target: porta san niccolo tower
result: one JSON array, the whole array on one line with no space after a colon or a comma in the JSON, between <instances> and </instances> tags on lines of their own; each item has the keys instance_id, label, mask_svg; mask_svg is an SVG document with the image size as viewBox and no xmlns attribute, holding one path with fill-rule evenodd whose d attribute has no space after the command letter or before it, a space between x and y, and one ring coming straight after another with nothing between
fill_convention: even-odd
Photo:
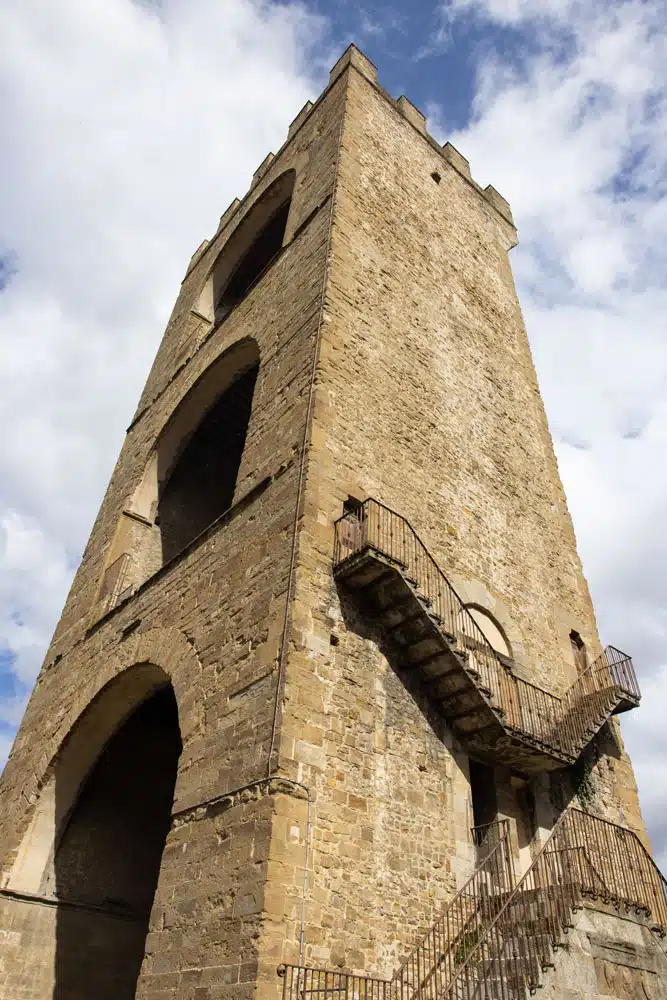
<instances>
[{"instance_id":1,"label":"porta san niccolo tower","mask_svg":"<svg viewBox=\"0 0 667 1000\"><path fill-rule=\"evenodd\" d=\"M243 200L235 200L193 256L0 784L0 999L5 1000L481 1000L523 1000L538 989L543 1000L667 999L667 886L652 858L617 717L639 705L640 693L630 656L599 641L511 273L508 253L518 240L509 205L494 188L477 185L461 152L433 140L417 107L383 90L374 65L352 45L335 65L325 92L297 115L280 150L262 161Z\"/></svg>"}]
</instances>

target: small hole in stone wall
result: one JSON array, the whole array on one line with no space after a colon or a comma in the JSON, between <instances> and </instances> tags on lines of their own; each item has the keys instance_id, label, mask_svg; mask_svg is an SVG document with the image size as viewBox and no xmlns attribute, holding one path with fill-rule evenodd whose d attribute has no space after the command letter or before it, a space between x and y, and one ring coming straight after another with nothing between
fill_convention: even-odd
<instances>
[{"instance_id":1,"label":"small hole in stone wall","mask_svg":"<svg viewBox=\"0 0 667 1000\"><path fill-rule=\"evenodd\" d=\"M330 644L335 647L339 645L340 640L338 635L332 633L330 637Z\"/></svg>"},{"instance_id":2,"label":"small hole in stone wall","mask_svg":"<svg viewBox=\"0 0 667 1000\"><path fill-rule=\"evenodd\" d=\"M431 177L438 185L441 181L441 175L437 172L435 171L431 173Z\"/></svg>"}]
</instances>

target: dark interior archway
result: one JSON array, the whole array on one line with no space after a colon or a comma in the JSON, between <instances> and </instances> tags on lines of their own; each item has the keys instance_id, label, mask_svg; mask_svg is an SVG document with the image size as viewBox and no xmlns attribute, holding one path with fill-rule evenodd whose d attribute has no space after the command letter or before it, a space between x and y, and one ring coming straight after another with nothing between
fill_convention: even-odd
<instances>
[{"instance_id":1,"label":"dark interior archway","mask_svg":"<svg viewBox=\"0 0 667 1000\"><path fill-rule=\"evenodd\" d=\"M144 952L146 935L166 838L169 829L177 767L181 744L176 702L172 688L168 684L143 702L112 736L86 780L57 845L53 868L41 890L46 896L54 894L61 901L57 916L54 1000L133 1000Z\"/></svg>"},{"instance_id":2,"label":"dark interior archway","mask_svg":"<svg viewBox=\"0 0 667 1000\"><path fill-rule=\"evenodd\" d=\"M259 232L250 247L240 260L215 304L215 321L219 322L243 299L256 281L281 250L286 229L291 201L287 200L282 204Z\"/></svg>"},{"instance_id":3,"label":"dark interior archway","mask_svg":"<svg viewBox=\"0 0 667 1000\"><path fill-rule=\"evenodd\" d=\"M158 504L158 520L161 534L163 562L175 556L210 524L229 508L232 504L251 413L253 398L259 367L258 362L238 375L207 411L199 424L189 438L175 463L161 492Z\"/></svg>"},{"instance_id":4,"label":"dark interior archway","mask_svg":"<svg viewBox=\"0 0 667 1000\"><path fill-rule=\"evenodd\" d=\"M285 236L296 178L295 170L290 169L275 179L250 208L229 238L215 262L210 277L210 288L205 293L206 304L200 306L205 312L212 307L214 321L219 324L247 294L282 249Z\"/></svg>"}]
</instances>

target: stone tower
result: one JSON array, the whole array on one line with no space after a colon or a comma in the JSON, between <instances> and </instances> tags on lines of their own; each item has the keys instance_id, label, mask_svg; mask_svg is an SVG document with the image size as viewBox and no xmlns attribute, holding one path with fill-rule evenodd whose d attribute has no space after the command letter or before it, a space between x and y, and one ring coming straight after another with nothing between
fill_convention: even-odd
<instances>
[{"instance_id":1,"label":"stone tower","mask_svg":"<svg viewBox=\"0 0 667 1000\"><path fill-rule=\"evenodd\" d=\"M11 1000L214 1000L255 996L318 1000L520 997L541 981L548 996L664 996L664 956L655 943L667 924L664 883L650 860L631 768L614 718L640 698L629 657L600 646L507 258L517 238L509 206L493 188L480 189L461 153L430 138L418 108L383 91L372 64L352 46L336 64L325 92L298 113L278 154L266 156L242 201L234 200L190 264L0 785L0 998Z\"/></svg>"}]
</instances>

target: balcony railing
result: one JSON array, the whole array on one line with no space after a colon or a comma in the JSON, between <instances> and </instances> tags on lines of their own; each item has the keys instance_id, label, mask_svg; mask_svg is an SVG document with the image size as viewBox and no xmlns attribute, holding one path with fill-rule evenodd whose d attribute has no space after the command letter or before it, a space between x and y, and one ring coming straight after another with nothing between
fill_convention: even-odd
<instances>
[{"instance_id":1,"label":"balcony railing","mask_svg":"<svg viewBox=\"0 0 667 1000\"><path fill-rule=\"evenodd\" d=\"M528 742L550 748L573 762L602 723L623 700L627 698L630 707L638 702L640 694L631 658L613 647L608 647L568 690L562 698L516 676L489 642L455 590L408 521L378 501L369 498L344 515L335 525L334 566L338 569L364 552L373 551L394 566L426 601L430 610L441 623L442 631L468 654L470 663L478 675L480 687L490 692L493 700L503 710L505 727Z\"/></svg>"}]
</instances>

